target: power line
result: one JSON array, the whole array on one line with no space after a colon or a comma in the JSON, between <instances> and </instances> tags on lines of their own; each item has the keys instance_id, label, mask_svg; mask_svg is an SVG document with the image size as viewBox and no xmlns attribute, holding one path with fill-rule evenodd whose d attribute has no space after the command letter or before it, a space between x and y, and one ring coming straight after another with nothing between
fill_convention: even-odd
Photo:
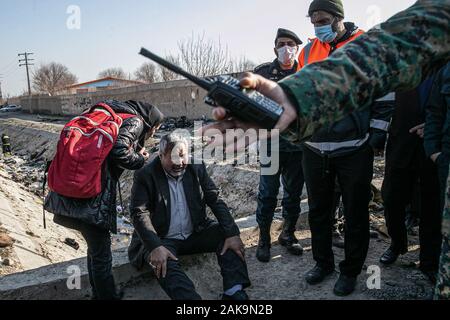
<instances>
[{"instance_id":1,"label":"power line","mask_svg":"<svg viewBox=\"0 0 450 320\"><path fill-rule=\"evenodd\" d=\"M15 58L12 60L7 64L6 65L5 67L0 68L1 73L2 72L5 72L5 70L9 69L13 66L14 66L16 62L16 58Z\"/></svg>"},{"instance_id":2,"label":"power line","mask_svg":"<svg viewBox=\"0 0 450 320\"><path fill-rule=\"evenodd\" d=\"M27 77L28 87L28 92L30 96L31 94L31 88L29 72L29 66L33 66L35 64L30 63L30 61L34 61L34 59L29 59L28 56L35 54L33 53L29 53L25 52L25 53L18 54L19 57L23 56L25 58L19 60L19 67L24 66L26 66Z\"/></svg>"}]
</instances>

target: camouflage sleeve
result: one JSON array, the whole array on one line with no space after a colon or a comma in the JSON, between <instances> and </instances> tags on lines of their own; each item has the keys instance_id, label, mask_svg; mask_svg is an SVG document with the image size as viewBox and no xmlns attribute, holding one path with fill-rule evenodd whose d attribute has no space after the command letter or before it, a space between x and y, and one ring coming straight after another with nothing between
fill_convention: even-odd
<instances>
[{"instance_id":1,"label":"camouflage sleeve","mask_svg":"<svg viewBox=\"0 0 450 320\"><path fill-rule=\"evenodd\" d=\"M294 75L279 83L299 109L299 120L283 135L291 141L307 138L320 127L336 121L356 109L368 107L377 99L391 92L414 88L429 74L446 63L450 57L450 0L420 0L411 7L399 13L380 26L376 27L336 52L326 60L309 65Z\"/></svg>"}]
</instances>

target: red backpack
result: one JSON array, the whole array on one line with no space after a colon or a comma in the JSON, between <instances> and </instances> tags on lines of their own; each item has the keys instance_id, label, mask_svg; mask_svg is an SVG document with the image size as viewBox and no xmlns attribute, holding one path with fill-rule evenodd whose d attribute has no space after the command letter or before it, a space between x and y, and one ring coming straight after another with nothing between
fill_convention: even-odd
<instances>
[{"instance_id":1,"label":"red backpack","mask_svg":"<svg viewBox=\"0 0 450 320\"><path fill-rule=\"evenodd\" d=\"M103 170L105 161L116 141L123 122L126 118L134 117L134 115L124 114L116 114L111 107L104 103L99 103L86 112L67 123L62 131L57 147L57 152L49 168L48 175L48 183L50 190L65 197L81 199L89 199L101 194L103 188L102 183Z\"/></svg>"}]
</instances>

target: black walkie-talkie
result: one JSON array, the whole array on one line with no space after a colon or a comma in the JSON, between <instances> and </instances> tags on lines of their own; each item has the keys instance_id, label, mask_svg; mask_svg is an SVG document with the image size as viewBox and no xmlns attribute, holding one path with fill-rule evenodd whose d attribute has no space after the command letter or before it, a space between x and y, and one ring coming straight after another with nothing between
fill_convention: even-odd
<instances>
[{"instance_id":1,"label":"black walkie-talkie","mask_svg":"<svg viewBox=\"0 0 450 320\"><path fill-rule=\"evenodd\" d=\"M277 123L284 111L282 106L258 92L254 90L242 88L238 79L230 76L217 76L204 79L199 78L189 73L177 66L156 55L142 47L140 54L150 59L176 73L183 76L209 92L205 100L206 103L213 106L220 106L228 110L232 116L248 122L252 122L266 129L273 129Z\"/></svg>"}]
</instances>

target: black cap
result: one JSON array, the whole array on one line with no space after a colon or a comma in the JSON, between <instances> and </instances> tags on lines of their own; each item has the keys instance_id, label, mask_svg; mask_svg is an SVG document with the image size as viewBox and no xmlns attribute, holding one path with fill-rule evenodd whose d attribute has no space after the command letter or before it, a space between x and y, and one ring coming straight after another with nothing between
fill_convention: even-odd
<instances>
[{"instance_id":1,"label":"black cap","mask_svg":"<svg viewBox=\"0 0 450 320\"><path fill-rule=\"evenodd\" d=\"M311 4L309 10L309 16L311 16L314 12L319 11L324 11L338 17L344 18L345 14L343 5L342 0L314 0Z\"/></svg>"},{"instance_id":2,"label":"black cap","mask_svg":"<svg viewBox=\"0 0 450 320\"><path fill-rule=\"evenodd\" d=\"M297 45L301 45L303 43L297 35L293 32L289 30L281 28L279 28L277 34L275 41L275 46L276 44L278 39L282 37L290 38L291 39L295 41Z\"/></svg>"}]
</instances>

